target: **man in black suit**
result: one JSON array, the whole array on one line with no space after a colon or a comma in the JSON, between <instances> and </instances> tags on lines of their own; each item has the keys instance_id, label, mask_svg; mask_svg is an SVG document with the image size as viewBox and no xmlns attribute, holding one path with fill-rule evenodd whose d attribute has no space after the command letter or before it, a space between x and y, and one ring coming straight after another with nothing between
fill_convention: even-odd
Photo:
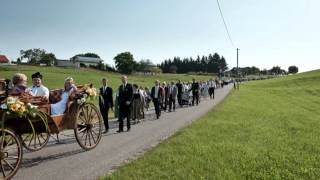
<instances>
[{"instance_id":1,"label":"man in black suit","mask_svg":"<svg viewBox=\"0 0 320 180\"><path fill-rule=\"evenodd\" d=\"M194 105L194 101L196 100L196 103L198 106L199 102L199 83L194 80L196 79L193 79L193 82L191 88L192 93L193 97L192 101L192 105Z\"/></svg>"},{"instance_id":2,"label":"man in black suit","mask_svg":"<svg viewBox=\"0 0 320 180\"><path fill-rule=\"evenodd\" d=\"M163 92L161 91L164 90L160 87L160 83L159 80L157 80L155 81L155 85L156 86L152 87L151 92L151 96L154 106L156 114L157 119L159 119L160 115L161 115L160 102L161 101Z\"/></svg>"},{"instance_id":3,"label":"man in black suit","mask_svg":"<svg viewBox=\"0 0 320 180\"><path fill-rule=\"evenodd\" d=\"M180 80L178 80L178 83L176 85L178 92L177 96L178 102L179 105L182 106L182 94L183 86Z\"/></svg>"},{"instance_id":4,"label":"man in black suit","mask_svg":"<svg viewBox=\"0 0 320 180\"><path fill-rule=\"evenodd\" d=\"M109 130L108 113L110 107L113 110L114 103L113 105L113 93L112 88L107 86L107 79L103 78L102 81L102 87L100 88L99 105L101 114L103 118L105 127L105 131L102 133L107 133Z\"/></svg>"},{"instance_id":5,"label":"man in black suit","mask_svg":"<svg viewBox=\"0 0 320 180\"><path fill-rule=\"evenodd\" d=\"M127 76L122 76L122 85L120 85L119 90L118 98L119 108L119 130L117 131L118 133L123 132L123 122L124 118L127 118L127 131L130 131L130 107L132 103L133 97L133 89L131 84L127 83Z\"/></svg>"}]
</instances>

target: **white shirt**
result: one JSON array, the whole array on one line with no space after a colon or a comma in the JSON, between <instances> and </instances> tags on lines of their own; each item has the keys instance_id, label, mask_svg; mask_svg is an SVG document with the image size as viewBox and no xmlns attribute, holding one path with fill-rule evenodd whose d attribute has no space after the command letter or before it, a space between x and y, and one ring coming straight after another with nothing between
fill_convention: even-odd
<instances>
[{"instance_id":1,"label":"white shirt","mask_svg":"<svg viewBox=\"0 0 320 180\"><path fill-rule=\"evenodd\" d=\"M154 98L158 98L159 88L159 86L155 86L155 91Z\"/></svg>"},{"instance_id":2,"label":"white shirt","mask_svg":"<svg viewBox=\"0 0 320 180\"><path fill-rule=\"evenodd\" d=\"M44 96L48 98L49 98L49 92L48 88L42 85L38 87L36 86L34 86L30 87L31 91L33 96Z\"/></svg>"},{"instance_id":3,"label":"white shirt","mask_svg":"<svg viewBox=\"0 0 320 180\"><path fill-rule=\"evenodd\" d=\"M103 93L102 91L103 94L106 93L106 90L108 86L103 86Z\"/></svg>"}]
</instances>

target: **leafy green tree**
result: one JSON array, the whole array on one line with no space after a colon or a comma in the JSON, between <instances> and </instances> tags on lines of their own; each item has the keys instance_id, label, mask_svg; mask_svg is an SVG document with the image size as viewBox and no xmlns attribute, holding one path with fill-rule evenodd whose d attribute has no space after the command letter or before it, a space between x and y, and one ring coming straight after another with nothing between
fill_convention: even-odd
<instances>
[{"instance_id":1,"label":"leafy green tree","mask_svg":"<svg viewBox=\"0 0 320 180\"><path fill-rule=\"evenodd\" d=\"M136 63L134 60L133 55L129 52L125 52L118 54L114 59L117 70L121 73L127 74L131 74L134 70Z\"/></svg>"},{"instance_id":2,"label":"leafy green tree","mask_svg":"<svg viewBox=\"0 0 320 180\"><path fill-rule=\"evenodd\" d=\"M293 74L299 73L297 72L299 71L297 66L290 66L288 69L288 73Z\"/></svg>"},{"instance_id":3,"label":"leafy green tree","mask_svg":"<svg viewBox=\"0 0 320 180\"><path fill-rule=\"evenodd\" d=\"M27 62L31 64L38 64L40 61L43 55L46 54L46 51L42 49L38 48L34 48L32 49L24 50L20 50L20 54L21 60L23 59L27 59Z\"/></svg>"},{"instance_id":4,"label":"leafy green tree","mask_svg":"<svg viewBox=\"0 0 320 180\"><path fill-rule=\"evenodd\" d=\"M48 66L52 66L56 61L57 60L54 54L52 53L44 53L44 55L43 53L39 62L47 65Z\"/></svg>"}]
</instances>

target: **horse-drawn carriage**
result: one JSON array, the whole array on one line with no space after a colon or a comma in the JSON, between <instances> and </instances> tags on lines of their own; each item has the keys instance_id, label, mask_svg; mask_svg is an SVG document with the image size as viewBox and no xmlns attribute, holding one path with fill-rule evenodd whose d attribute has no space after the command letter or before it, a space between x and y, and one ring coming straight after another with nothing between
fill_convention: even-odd
<instances>
[{"instance_id":1,"label":"horse-drawn carriage","mask_svg":"<svg viewBox=\"0 0 320 180\"><path fill-rule=\"evenodd\" d=\"M48 142L51 134L57 134L64 130L73 129L77 141L81 148L88 150L95 148L101 139L102 127L102 117L97 107L93 104L85 100L88 94L83 86L79 86L77 91L73 92L70 96L65 113L61 115L50 116L50 104L57 102L62 92L61 90L55 90L50 92L49 100L45 99L42 97L35 97L23 95L15 96L8 96L8 88L9 80L0 80L0 151L0 179L9 179L14 176L17 171L22 160L23 151L22 147L30 151L36 151L42 149Z\"/></svg>"}]
</instances>

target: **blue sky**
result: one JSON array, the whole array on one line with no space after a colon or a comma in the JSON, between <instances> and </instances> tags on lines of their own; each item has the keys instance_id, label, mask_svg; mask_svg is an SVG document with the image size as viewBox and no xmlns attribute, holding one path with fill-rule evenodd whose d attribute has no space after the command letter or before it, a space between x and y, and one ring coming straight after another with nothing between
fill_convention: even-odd
<instances>
[{"instance_id":1,"label":"blue sky","mask_svg":"<svg viewBox=\"0 0 320 180\"><path fill-rule=\"evenodd\" d=\"M30 0L26 1L10 0L2 0L0 4L1 8L0 15L0 54L4 54L13 59L18 58L20 49L41 48L54 53L58 59L68 59L77 53L94 52L98 54L109 64L113 65L113 57L122 51L129 51L133 53L136 60L149 58L155 63L159 63L165 59L175 56L186 57L201 55L217 52L225 57L230 67L236 66L236 48L240 48L240 66L256 66L260 68L271 68L274 64L286 69L290 65L297 65L301 71L320 69L318 50L320 46L320 10L320 0L314 0L220 0L220 4L226 20L229 30L236 47L231 45L229 41L218 11L216 0L86 0Z\"/></svg>"}]
</instances>

